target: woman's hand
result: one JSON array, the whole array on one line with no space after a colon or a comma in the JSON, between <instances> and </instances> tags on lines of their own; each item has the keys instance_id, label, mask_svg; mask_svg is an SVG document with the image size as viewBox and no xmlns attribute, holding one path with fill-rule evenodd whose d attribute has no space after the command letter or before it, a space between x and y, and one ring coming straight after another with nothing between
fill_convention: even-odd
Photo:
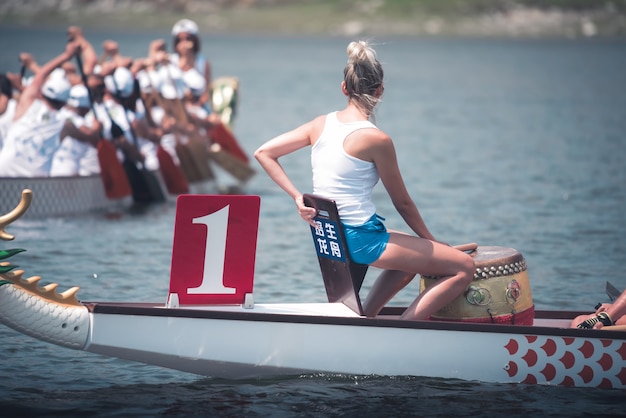
<instances>
[{"instance_id":1,"label":"woman's hand","mask_svg":"<svg viewBox=\"0 0 626 418\"><path fill-rule=\"evenodd\" d=\"M317 215L317 211L315 208L309 207L304 204L303 195L299 195L294 199L300 215L303 219L313 227L318 227L313 219Z\"/></svg>"}]
</instances>

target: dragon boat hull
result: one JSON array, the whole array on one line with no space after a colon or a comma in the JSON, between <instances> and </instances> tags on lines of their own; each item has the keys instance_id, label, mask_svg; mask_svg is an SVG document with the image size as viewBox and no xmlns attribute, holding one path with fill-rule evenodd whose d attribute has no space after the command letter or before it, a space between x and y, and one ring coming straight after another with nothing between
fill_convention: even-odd
<instances>
[{"instance_id":1,"label":"dragon boat hull","mask_svg":"<svg viewBox=\"0 0 626 418\"><path fill-rule=\"evenodd\" d=\"M387 307L375 318L364 317L348 299L335 301L339 288L328 291L329 303L255 304L252 295L258 214L260 203L258 196L205 196L183 195L178 198L169 293L166 303L80 302L76 297L77 287L58 293L57 284L39 285L40 276L24 278L24 271L15 269L6 259L20 253L21 249L0 251L0 322L24 334L65 347L208 376L234 379L309 373L436 377L499 383L518 383L626 389L626 333L622 327L604 327L599 330L570 328L570 321L582 312L562 311L531 311L533 320L515 324L516 315L506 322L448 320L408 321L399 319L404 307ZM1 228L26 210L22 204L0 219L0 239L13 239ZM520 284L513 293L509 287L505 293L509 297L528 291L520 281L522 272L516 270L508 281ZM487 290L483 283L477 282L475 287Z\"/></svg>"},{"instance_id":2,"label":"dragon boat hull","mask_svg":"<svg viewBox=\"0 0 626 418\"><path fill-rule=\"evenodd\" d=\"M358 375L423 376L503 383L529 383L617 388L626 388L626 336L620 331L597 332L567 329L572 312L544 312L536 316L537 326L523 326L421 321L410 322L397 320L402 309L371 319L356 316L342 304L261 305L249 311L244 308L236 308L229 311L208 308L171 310L158 307L95 304L91 314L92 332L85 347L86 351L134 360L204 375L228 378L244 378L305 373L333 373Z\"/></svg>"},{"instance_id":3,"label":"dragon boat hull","mask_svg":"<svg viewBox=\"0 0 626 418\"><path fill-rule=\"evenodd\" d=\"M18 196L25 189L31 189L37 197L25 215L26 218L36 218L73 215L97 211L115 210L129 206L133 199L129 196L116 199L109 199L106 195L100 175L93 175L89 176L30 178L0 178L0 196L7 197L0 200L0 213L7 213L16 205L8 196Z\"/></svg>"},{"instance_id":4,"label":"dragon boat hull","mask_svg":"<svg viewBox=\"0 0 626 418\"><path fill-rule=\"evenodd\" d=\"M402 308L387 308L375 319L358 316L342 303L260 304L247 308L240 305L169 307L161 303L83 303L63 306L57 302L47 301L17 286L0 286L0 319L8 326L39 339L70 348L208 376L234 379L312 373L397 376L423 376L500 383L525 383L585 387L626 388L626 333L617 329L585 330L568 328L570 320L581 312L559 311L536 311L533 326L437 321L398 321Z\"/></svg>"}]
</instances>

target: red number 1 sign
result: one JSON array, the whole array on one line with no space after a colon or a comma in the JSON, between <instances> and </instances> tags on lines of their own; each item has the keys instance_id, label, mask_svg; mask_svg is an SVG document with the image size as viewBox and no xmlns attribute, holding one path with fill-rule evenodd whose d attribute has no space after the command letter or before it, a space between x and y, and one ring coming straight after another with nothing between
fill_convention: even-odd
<instances>
[{"instance_id":1,"label":"red number 1 sign","mask_svg":"<svg viewBox=\"0 0 626 418\"><path fill-rule=\"evenodd\" d=\"M260 202L260 196L210 195L180 195L177 200L170 280L170 294L178 294L179 304L240 304L244 302L245 294L253 292L253 284Z\"/></svg>"}]
</instances>

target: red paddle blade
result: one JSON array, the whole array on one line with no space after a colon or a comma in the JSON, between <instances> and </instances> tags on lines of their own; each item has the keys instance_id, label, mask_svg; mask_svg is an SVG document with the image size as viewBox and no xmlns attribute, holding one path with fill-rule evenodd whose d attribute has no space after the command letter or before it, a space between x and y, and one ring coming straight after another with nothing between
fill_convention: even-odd
<instances>
[{"instance_id":1,"label":"red paddle blade","mask_svg":"<svg viewBox=\"0 0 626 418\"><path fill-rule=\"evenodd\" d=\"M101 176L106 196L110 199L119 199L125 197L130 196L132 192L129 182L124 169L117 157L115 146L107 140L101 139L97 145L98 156L101 172Z\"/></svg>"}]
</instances>

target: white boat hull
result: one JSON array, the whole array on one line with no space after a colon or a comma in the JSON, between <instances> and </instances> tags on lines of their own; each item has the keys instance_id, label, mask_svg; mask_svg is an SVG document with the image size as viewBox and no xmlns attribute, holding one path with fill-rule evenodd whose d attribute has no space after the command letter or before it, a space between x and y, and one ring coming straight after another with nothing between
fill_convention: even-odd
<instances>
[{"instance_id":1,"label":"white boat hull","mask_svg":"<svg viewBox=\"0 0 626 418\"><path fill-rule=\"evenodd\" d=\"M545 318L536 318L537 325L529 326L421 321L401 321L392 313L373 319L361 317L342 304L282 304L260 305L248 310L240 306L224 307L166 308L162 305L105 304L91 305L89 338L83 350L91 352L175 369L202 375L233 379L308 373L399 376L424 376L501 383L524 383L617 388L626 388L626 333L619 331L580 330L567 328L570 320L555 318L559 316L569 317L575 313L548 313Z\"/></svg>"}]
</instances>

